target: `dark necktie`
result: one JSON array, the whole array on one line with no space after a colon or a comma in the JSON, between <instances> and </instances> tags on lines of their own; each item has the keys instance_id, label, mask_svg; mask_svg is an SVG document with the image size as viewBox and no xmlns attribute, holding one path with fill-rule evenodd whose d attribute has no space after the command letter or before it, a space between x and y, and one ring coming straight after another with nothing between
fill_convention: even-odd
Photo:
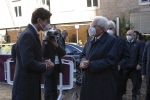
<instances>
[{"instance_id":1,"label":"dark necktie","mask_svg":"<svg viewBox=\"0 0 150 100\"><path fill-rule=\"evenodd\" d=\"M97 41L97 37L95 37L95 43Z\"/></svg>"},{"instance_id":2,"label":"dark necktie","mask_svg":"<svg viewBox=\"0 0 150 100\"><path fill-rule=\"evenodd\" d=\"M37 34L38 39L39 38L39 34Z\"/></svg>"}]
</instances>

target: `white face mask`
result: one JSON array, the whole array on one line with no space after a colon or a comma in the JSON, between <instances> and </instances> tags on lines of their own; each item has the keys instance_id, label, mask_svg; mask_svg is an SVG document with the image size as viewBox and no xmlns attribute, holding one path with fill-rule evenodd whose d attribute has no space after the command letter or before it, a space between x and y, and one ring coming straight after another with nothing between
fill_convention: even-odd
<instances>
[{"instance_id":1,"label":"white face mask","mask_svg":"<svg viewBox=\"0 0 150 100\"><path fill-rule=\"evenodd\" d=\"M45 26L44 28L40 23L41 28L42 26L43 31L48 31L50 28L51 27L50 24L45 25L45 23L43 22Z\"/></svg>"},{"instance_id":2,"label":"white face mask","mask_svg":"<svg viewBox=\"0 0 150 100\"><path fill-rule=\"evenodd\" d=\"M130 36L126 36L127 40L130 41L132 40L132 37Z\"/></svg>"},{"instance_id":3,"label":"white face mask","mask_svg":"<svg viewBox=\"0 0 150 100\"><path fill-rule=\"evenodd\" d=\"M96 34L96 29L95 28L91 26L88 30L89 35L91 36L95 36Z\"/></svg>"},{"instance_id":4,"label":"white face mask","mask_svg":"<svg viewBox=\"0 0 150 100\"><path fill-rule=\"evenodd\" d=\"M111 35L113 35L115 33L111 30L107 30L107 32Z\"/></svg>"}]
</instances>

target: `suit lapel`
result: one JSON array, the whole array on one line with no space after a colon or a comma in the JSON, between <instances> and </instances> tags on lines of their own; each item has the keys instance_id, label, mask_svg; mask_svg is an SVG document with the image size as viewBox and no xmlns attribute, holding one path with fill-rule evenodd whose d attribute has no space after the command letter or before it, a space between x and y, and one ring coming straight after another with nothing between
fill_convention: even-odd
<instances>
[{"instance_id":1,"label":"suit lapel","mask_svg":"<svg viewBox=\"0 0 150 100\"><path fill-rule=\"evenodd\" d=\"M33 26L29 24L28 27L32 30L33 34L37 41L41 44L39 37L39 35L33 27Z\"/></svg>"}]
</instances>

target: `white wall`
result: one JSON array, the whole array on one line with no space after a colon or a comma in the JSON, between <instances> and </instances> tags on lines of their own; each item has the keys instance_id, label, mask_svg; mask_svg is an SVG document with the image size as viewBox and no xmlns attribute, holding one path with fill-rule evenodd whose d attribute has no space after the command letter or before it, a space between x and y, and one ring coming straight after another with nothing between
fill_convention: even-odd
<instances>
[{"instance_id":1,"label":"white wall","mask_svg":"<svg viewBox=\"0 0 150 100\"><path fill-rule=\"evenodd\" d=\"M1 20L0 24L0 28L13 27L14 25L12 19L13 21L13 14L11 17L9 13L11 12L11 9L10 9L6 6L9 5L9 1L4 0L0 0L0 15L1 13L0 20Z\"/></svg>"},{"instance_id":2,"label":"white wall","mask_svg":"<svg viewBox=\"0 0 150 100\"><path fill-rule=\"evenodd\" d=\"M0 28L4 28L17 27L25 26L29 24L30 22L31 24L31 15L33 11L37 8L42 6L41 2L40 2L37 0L23 0L16 2L12 2L12 0L0 0L0 14L1 12L0 20L1 18ZM22 13L22 17L16 17L15 13L14 6L21 6Z\"/></svg>"},{"instance_id":3,"label":"white wall","mask_svg":"<svg viewBox=\"0 0 150 100\"><path fill-rule=\"evenodd\" d=\"M13 2L13 6L19 5L18 6L22 5L21 6L22 12L22 17L18 17L14 16L14 18L16 26L25 26L30 23L31 23L31 17L32 13L36 8L40 7L40 4L38 4L37 0L22 0L19 2Z\"/></svg>"},{"instance_id":4,"label":"white wall","mask_svg":"<svg viewBox=\"0 0 150 100\"><path fill-rule=\"evenodd\" d=\"M91 18L94 16L96 16L95 9L89 9L86 7L87 3L86 0L51 0L51 10L52 14L51 21L52 24L63 23L78 22L92 21L91 20Z\"/></svg>"}]
</instances>

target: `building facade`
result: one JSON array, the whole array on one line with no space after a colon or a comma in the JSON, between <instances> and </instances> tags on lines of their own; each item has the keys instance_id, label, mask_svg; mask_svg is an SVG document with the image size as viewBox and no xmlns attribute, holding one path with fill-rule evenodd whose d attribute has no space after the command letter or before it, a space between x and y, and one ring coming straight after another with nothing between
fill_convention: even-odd
<instances>
[{"instance_id":1,"label":"building facade","mask_svg":"<svg viewBox=\"0 0 150 100\"><path fill-rule=\"evenodd\" d=\"M90 26L91 23L94 16L104 16L108 18L109 20L113 20L120 16L121 13L124 13L127 19L130 19L130 21L133 27L132 28L141 32L142 33L150 33L150 29L147 27L150 26L150 8L149 3L150 5L150 0L0 0L0 7L1 7L0 11L3 15L4 16L0 16L1 19L5 19L0 23L0 34L6 33L11 36L10 37L10 42L14 42L17 38L13 39L15 38L11 37L16 35L11 35L11 33L17 33L11 31L15 30L19 31L17 28L27 26L31 21L31 15L34 10L39 7L43 7L50 11L52 13L51 22L52 26L53 24L53 28L59 28L61 31L66 30L68 31L69 35L68 39L66 41L72 42L76 42L80 40L84 45L88 37L88 31L87 31ZM9 29L7 28L11 28L14 27L13 29ZM7 29L7 32L4 30Z\"/></svg>"}]
</instances>

